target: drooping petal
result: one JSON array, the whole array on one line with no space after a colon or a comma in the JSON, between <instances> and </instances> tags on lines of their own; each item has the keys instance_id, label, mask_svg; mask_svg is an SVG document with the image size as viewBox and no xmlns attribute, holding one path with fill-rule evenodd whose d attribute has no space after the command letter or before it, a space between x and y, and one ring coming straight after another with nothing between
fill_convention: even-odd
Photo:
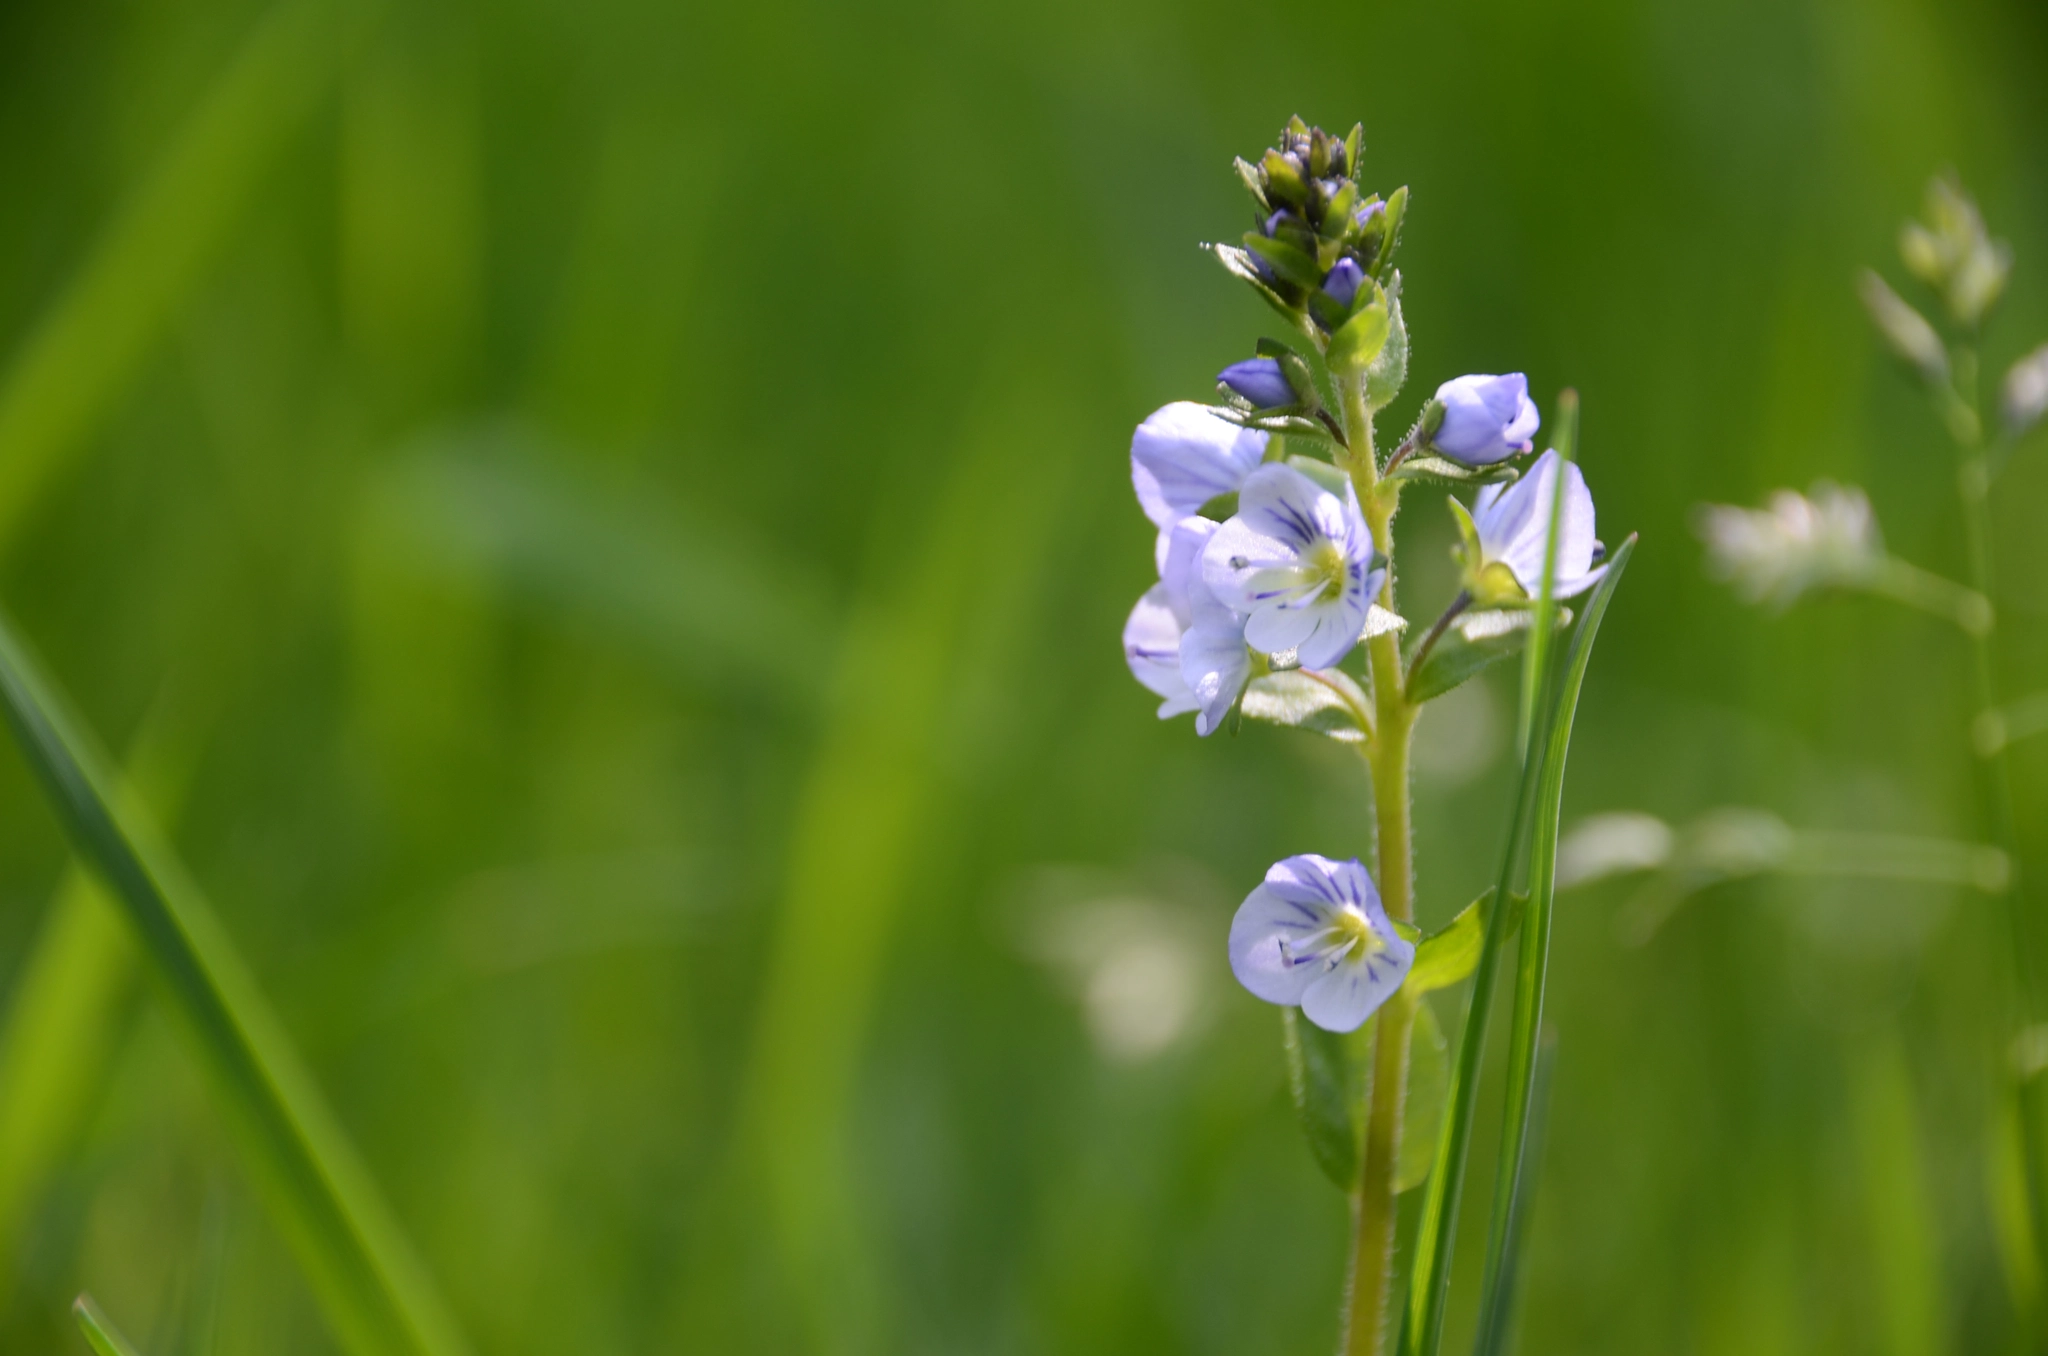
<instances>
[{"instance_id":1,"label":"drooping petal","mask_svg":"<svg viewBox=\"0 0 2048 1356\"><path fill-rule=\"evenodd\" d=\"M1124 627L1123 642L1128 668L1141 684L1164 699L1157 714L1163 719L1198 709L1200 705L1182 678L1181 659L1182 628L1167 602L1165 585L1155 585L1137 602Z\"/></svg>"},{"instance_id":2,"label":"drooping petal","mask_svg":"<svg viewBox=\"0 0 2048 1356\"><path fill-rule=\"evenodd\" d=\"M1135 430L1131 447L1133 487L1147 516L1163 529L1196 512L1213 498L1238 491L1245 479L1262 461L1268 441L1266 433L1241 428L1222 418L1213 408L1191 402L1174 402L1153 413Z\"/></svg>"},{"instance_id":3,"label":"drooping petal","mask_svg":"<svg viewBox=\"0 0 2048 1356\"><path fill-rule=\"evenodd\" d=\"M1182 634L1180 646L1180 676L1197 707L1196 725L1198 734L1205 737L1219 728L1250 680L1250 663L1240 618L1217 600L1198 577L1191 580L1192 625Z\"/></svg>"},{"instance_id":4,"label":"drooping petal","mask_svg":"<svg viewBox=\"0 0 2048 1356\"><path fill-rule=\"evenodd\" d=\"M1229 958L1234 975L1248 991L1269 1003L1296 1005L1322 972L1317 963L1316 939L1329 931L1326 920L1328 906L1285 898L1267 883L1252 890L1234 916L1229 937Z\"/></svg>"},{"instance_id":5,"label":"drooping petal","mask_svg":"<svg viewBox=\"0 0 2048 1356\"><path fill-rule=\"evenodd\" d=\"M1399 949L1392 945L1361 955L1353 953L1312 981L1304 990L1300 1000L1304 1016L1319 1027L1338 1033L1356 1030L1400 988L1413 964L1413 946L1395 936Z\"/></svg>"}]
</instances>

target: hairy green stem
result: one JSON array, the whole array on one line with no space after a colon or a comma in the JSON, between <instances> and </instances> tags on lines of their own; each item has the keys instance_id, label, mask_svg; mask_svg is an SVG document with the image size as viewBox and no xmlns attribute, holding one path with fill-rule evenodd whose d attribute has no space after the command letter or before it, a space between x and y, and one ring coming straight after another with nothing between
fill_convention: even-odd
<instances>
[{"instance_id":1,"label":"hairy green stem","mask_svg":"<svg viewBox=\"0 0 2048 1356\"><path fill-rule=\"evenodd\" d=\"M1405 1100L1414 1000L1398 995L1383 1006L1376 1020L1376 1044L1362 1164L1353 1204L1354 1233L1342 1347L1345 1356L1384 1356L1392 1300L1396 1219L1395 1176ZM1406 700L1397 636L1387 632L1367 642L1375 720L1366 760L1373 783L1377 884L1388 915L1405 923L1413 917L1412 820L1409 767L1410 738L1416 711ZM1350 474L1377 549L1390 561L1379 604L1391 610L1394 606L1392 519L1397 505L1394 496L1380 494L1372 425L1362 376L1341 381Z\"/></svg>"}]
</instances>

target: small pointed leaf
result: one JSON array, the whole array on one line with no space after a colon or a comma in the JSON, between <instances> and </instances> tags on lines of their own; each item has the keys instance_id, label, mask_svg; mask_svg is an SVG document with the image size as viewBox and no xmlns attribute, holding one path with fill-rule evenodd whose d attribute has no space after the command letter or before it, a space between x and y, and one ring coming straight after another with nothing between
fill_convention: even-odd
<instances>
[{"instance_id":1,"label":"small pointed leaf","mask_svg":"<svg viewBox=\"0 0 2048 1356\"><path fill-rule=\"evenodd\" d=\"M1296 670L1267 674L1252 680L1244 694L1242 707L1244 718L1321 733L1342 743L1361 744L1369 737L1364 715L1369 708L1365 694L1355 681L1339 670Z\"/></svg>"}]
</instances>

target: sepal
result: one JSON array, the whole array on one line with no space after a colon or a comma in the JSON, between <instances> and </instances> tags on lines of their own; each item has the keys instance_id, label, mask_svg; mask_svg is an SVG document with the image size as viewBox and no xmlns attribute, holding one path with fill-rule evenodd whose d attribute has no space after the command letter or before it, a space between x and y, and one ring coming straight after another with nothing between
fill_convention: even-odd
<instances>
[{"instance_id":1,"label":"sepal","mask_svg":"<svg viewBox=\"0 0 2048 1356\"><path fill-rule=\"evenodd\" d=\"M1406 682L1406 696L1411 703L1423 703L1449 692L1493 664L1517 654L1525 648L1533 621L1533 613L1527 610L1480 612L1463 617L1446 629L1420 665L1409 672ZM1568 625L1572 616L1570 608L1557 609L1557 628Z\"/></svg>"},{"instance_id":2,"label":"sepal","mask_svg":"<svg viewBox=\"0 0 2048 1356\"><path fill-rule=\"evenodd\" d=\"M1363 744L1370 736L1366 713L1370 710L1368 698L1356 681L1340 670L1307 670L1276 671L1254 679L1247 688L1241 704L1244 718L1319 733L1345 744Z\"/></svg>"}]
</instances>

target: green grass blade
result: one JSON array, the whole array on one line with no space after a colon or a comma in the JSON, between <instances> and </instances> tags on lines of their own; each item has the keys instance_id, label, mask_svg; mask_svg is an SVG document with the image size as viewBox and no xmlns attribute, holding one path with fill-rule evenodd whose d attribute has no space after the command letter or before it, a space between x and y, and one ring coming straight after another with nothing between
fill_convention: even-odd
<instances>
[{"instance_id":1,"label":"green grass blade","mask_svg":"<svg viewBox=\"0 0 2048 1356\"><path fill-rule=\"evenodd\" d=\"M1529 858L1530 898L1523 929L1510 1051L1509 1085L1480 1320L1481 1347L1497 1350L1507 1318L1508 1258L1511 1217L1528 1164L1527 1153L1548 957L1564 777L1577 704L1599 628L1636 543L1632 535L1619 549L1590 600L1565 657L1549 716Z\"/></svg>"},{"instance_id":2,"label":"green grass blade","mask_svg":"<svg viewBox=\"0 0 2048 1356\"><path fill-rule=\"evenodd\" d=\"M1418 1231L1400 1348L1405 1356L1434 1356L1441 1346L1452 1255L1477 1093L1477 1078L1484 1047L1486 1016L1511 910L1488 910L1486 932L1475 974L1457 1062L1453 1069L1448 1105ZM1532 731L1502 853L1495 898L1512 895L1524 827L1536 818L1543 775L1550 762L1548 742L1559 726L1556 721L1537 725ZM1636 539L1632 536L1619 550L1577 626L1561 679L1567 702L1560 701L1560 711L1576 708L1577 679L1582 679L1592 637ZM1550 844L1552 867L1543 878L1554 883L1555 813L1553 808ZM1561 727L1568 737L1571 722L1567 714Z\"/></svg>"},{"instance_id":3,"label":"green grass blade","mask_svg":"<svg viewBox=\"0 0 2048 1356\"><path fill-rule=\"evenodd\" d=\"M137 1350L114 1325L89 1294L79 1294L73 1305L73 1313L88 1342L100 1356L138 1356Z\"/></svg>"},{"instance_id":4,"label":"green grass blade","mask_svg":"<svg viewBox=\"0 0 2048 1356\"><path fill-rule=\"evenodd\" d=\"M0 617L0 704L80 855L105 881L177 1016L212 1074L220 1105L280 1231L291 1242L341 1343L357 1356L403 1353L450 1356L466 1348L447 1311L210 908L143 814L112 799L104 760L18 640L10 622Z\"/></svg>"},{"instance_id":5,"label":"green grass blade","mask_svg":"<svg viewBox=\"0 0 2048 1356\"><path fill-rule=\"evenodd\" d=\"M1517 749L1526 757L1542 684L1549 674L1549 655L1554 643L1556 602L1554 588L1558 529L1564 500L1562 475L1553 501L1551 521L1548 525L1543 577L1535 607L1530 640L1523 667L1517 730ZM1552 431L1552 446L1566 463L1575 460L1578 432L1579 398L1575 389L1567 388L1559 393Z\"/></svg>"},{"instance_id":6,"label":"green grass blade","mask_svg":"<svg viewBox=\"0 0 2048 1356\"><path fill-rule=\"evenodd\" d=\"M106 415L224 245L260 179L333 83L346 20L333 0L286 0L263 20L170 142L165 153L108 227L76 278L33 333L0 386L0 542L8 539L37 495Z\"/></svg>"},{"instance_id":7,"label":"green grass blade","mask_svg":"<svg viewBox=\"0 0 2048 1356\"><path fill-rule=\"evenodd\" d=\"M113 1054L134 974L135 953L115 905L94 875L76 863L62 881L13 991L0 1032L0 1275L11 1274L25 1219L53 1167L85 1117ZM148 720L132 754L124 793L145 797L165 815L175 814L189 771L194 742L189 729L174 737L161 713Z\"/></svg>"},{"instance_id":8,"label":"green grass blade","mask_svg":"<svg viewBox=\"0 0 2048 1356\"><path fill-rule=\"evenodd\" d=\"M1501 1356L1507 1349L1506 1339L1514 1314L1519 1272L1519 1256L1541 1166L1552 1083L1555 1071L1557 1041L1554 1030L1547 1032L1539 1044L1522 1162L1532 1170L1522 1175L1508 1201L1497 1303L1486 1315L1492 1322L1483 1322L1475 1340L1474 1356Z\"/></svg>"}]
</instances>

